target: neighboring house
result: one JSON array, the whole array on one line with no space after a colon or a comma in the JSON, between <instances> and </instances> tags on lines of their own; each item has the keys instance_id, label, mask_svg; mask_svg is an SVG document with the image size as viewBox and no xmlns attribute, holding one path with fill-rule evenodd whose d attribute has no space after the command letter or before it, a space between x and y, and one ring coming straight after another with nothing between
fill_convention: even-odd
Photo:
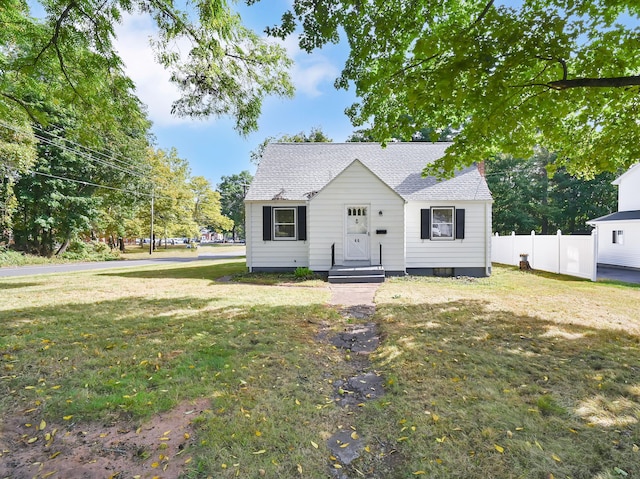
<instances>
[{"instance_id":1,"label":"neighboring house","mask_svg":"<svg viewBox=\"0 0 640 479\"><path fill-rule=\"evenodd\" d=\"M442 181L422 176L423 167L444 155L449 143L415 143L390 143L385 149L376 143L309 143L271 144L267 146L246 197L247 264L250 271L276 271L307 267L316 272L327 272L338 267L376 266L386 275L414 274L488 276L491 272L490 236L492 198L486 183L477 166L470 167L456 173L452 179Z\"/></svg>"},{"instance_id":2,"label":"neighboring house","mask_svg":"<svg viewBox=\"0 0 640 479\"><path fill-rule=\"evenodd\" d=\"M598 240L598 264L629 268L640 269L640 164L639 162L615 180L613 184L618 186L618 212L588 221L588 224L596 227Z\"/></svg>"},{"instance_id":3,"label":"neighboring house","mask_svg":"<svg viewBox=\"0 0 640 479\"><path fill-rule=\"evenodd\" d=\"M204 243L205 242L222 242L224 239L224 234L213 231L207 228L200 228L200 241Z\"/></svg>"}]
</instances>

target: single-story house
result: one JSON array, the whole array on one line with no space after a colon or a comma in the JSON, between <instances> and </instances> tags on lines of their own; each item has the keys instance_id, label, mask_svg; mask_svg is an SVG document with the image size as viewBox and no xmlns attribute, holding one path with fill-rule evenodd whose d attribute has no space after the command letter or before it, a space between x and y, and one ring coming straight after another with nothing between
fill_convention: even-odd
<instances>
[{"instance_id":1,"label":"single-story house","mask_svg":"<svg viewBox=\"0 0 640 479\"><path fill-rule=\"evenodd\" d=\"M407 274L488 276L491 272L491 240L492 198L484 177L477 165L456 172L453 178L441 181L433 177L423 177L422 170L426 165L443 156L449 143L390 143L384 148L378 143L276 143L267 145L245 199L246 221L247 265L250 271L279 271L307 267L316 272L327 272L338 267L375 266L386 275L402 275Z\"/></svg>"},{"instance_id":2,"label":"single-story house","mask_svg":"<svg viewBox=\"0 0 640 479\"><path fill-rule=\"evenodd\" d=\"M588 223L596 228L598 241L598 264L627 268L640 269L640 163L633 166L615 180L613 184L618 186L618 211L608 215L588 221Z\"/></svg>"}]
</instances>

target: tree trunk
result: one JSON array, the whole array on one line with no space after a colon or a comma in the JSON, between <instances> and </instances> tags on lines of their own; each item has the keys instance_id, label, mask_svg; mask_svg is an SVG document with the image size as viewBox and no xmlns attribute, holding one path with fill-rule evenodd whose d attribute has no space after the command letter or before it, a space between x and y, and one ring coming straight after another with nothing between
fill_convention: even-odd
<instances>
[{"instance_id":1,"label":"tree trunk","mask_svg":"<svg viewBox=\"0 0 640 479\"><path fill-rule=\"evenodd\" d=\"M59 249L56 251L55 256L58 256L62 254L66 251L70 244L70 238L71 237L67 236L64 241L61 245Z\"/></svg>"},{"instance_id":2,"label":"tree trunk","mask_svg":"<svg viewBox=\"0 0 640 479\"><path fill-rule=\"evenodd\" d=\"M119 237L118 240L119 248L120 252L125 252L125 244L124 239L123 237Z\"/></svg>"}]
</instances>

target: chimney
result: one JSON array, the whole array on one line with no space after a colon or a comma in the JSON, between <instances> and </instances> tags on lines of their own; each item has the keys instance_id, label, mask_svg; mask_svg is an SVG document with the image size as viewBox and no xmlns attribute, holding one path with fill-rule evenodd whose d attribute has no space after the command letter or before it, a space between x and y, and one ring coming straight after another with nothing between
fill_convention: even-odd
<instances>
[{"instance_id":1,"label":"chimney","mask_svg":"<svg viewBox=\"0 0 640 479\"><path fill-rule=\"evenodd\" d=\"M486 178L485 171L485 161L483 160L481 161L476 163L476 164L478 171L483 178Z\"/></svg>"}]
</instances>

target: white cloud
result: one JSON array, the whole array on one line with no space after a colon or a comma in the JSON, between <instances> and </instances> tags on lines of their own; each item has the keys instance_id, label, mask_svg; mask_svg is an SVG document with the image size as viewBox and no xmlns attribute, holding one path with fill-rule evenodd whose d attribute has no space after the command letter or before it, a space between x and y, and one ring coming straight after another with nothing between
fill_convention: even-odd
<instances>
[{"instance_id":1,"label":"white cloud","mask_svg":"<svg viewBox=\"0 0 640 479\"><path fill-rule=\"evenodd\" d=\"M159 126L164 126L187 123L192 120L171 115L171 104L180 97L179 89L170 82L170 73L157 63L148 39L156 35L157 30L151 18L146 15L138 14L136 15L125 15L121 24L117 25L115 46L126 66L124 71L136 83L136 94L141 101L147 105L150 119Z\"/></svg>"},{"instance_id":2,"label":"white cloud","mask_svg":"<svg viewBox=\"0 0 640 479\"><path fill-rule=\"evenodd\" d=\"M298 39L294 36L291 36L280 43L286 50L290 58L294 59L294 65L291 72L292 80L296 89L296 92L301 93L313 98L323 95L322 88L326 83L329 88L333 88L333 84L336 78L339 74L339 68L334 65L329 58L317 52L309 54L301 50L297 43Z\"/></svg>"},{"instance_id":3,"label":"white cloud","mask_svg":"<svg viewBox=\"0 0 640 479\"><path fill-rule=\"evenodd\" d=\"M338 68L327 59L322 57L318 58L317 57L310 60L306 59L302 62L297 61L292 72L292 79L297 90L311 97L316 97L322 95L321 87L326 83L333 89L333 83L339 72Z\"/></svg>"}]
</instances>

